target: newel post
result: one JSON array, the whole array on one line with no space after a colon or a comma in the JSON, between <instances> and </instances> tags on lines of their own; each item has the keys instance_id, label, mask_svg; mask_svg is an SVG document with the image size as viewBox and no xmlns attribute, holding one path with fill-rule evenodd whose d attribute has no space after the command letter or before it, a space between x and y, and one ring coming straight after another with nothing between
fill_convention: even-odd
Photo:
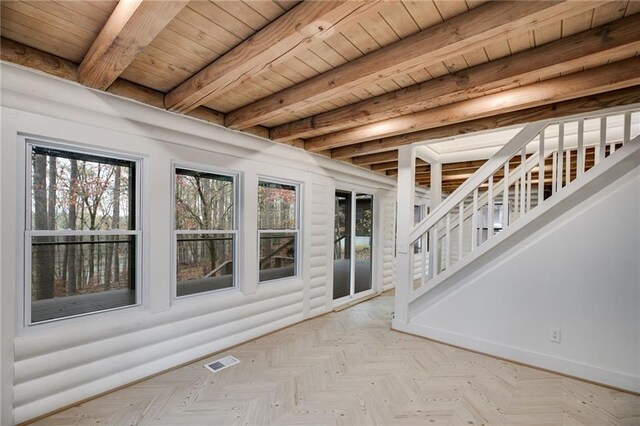
<instances>
[{"instance_id":1,"label":"newel post","mask_svg":"<svg viewBox=\"0 0 640 426\"><path fill-rule=\"evenodd\" d=\"M401 146L398 151L397 209L397 246L396 259L397 263L396 274L395 313L395 320L404 323L408 322L408 308L412 278L409 234L414 223L413 211L415 188L415 148L411 146Z\"/></svg>"}]
</instances>

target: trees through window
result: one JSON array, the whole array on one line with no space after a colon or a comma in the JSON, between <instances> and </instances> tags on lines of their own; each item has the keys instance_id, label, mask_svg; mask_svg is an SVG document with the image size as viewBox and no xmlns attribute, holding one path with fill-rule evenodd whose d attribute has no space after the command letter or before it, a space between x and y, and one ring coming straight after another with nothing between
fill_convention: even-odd
<instances>
[{"instance_id":1,"label":"trees through window","mask_svg":"<svg viewBox=\"0 0 640 426\"><path fill-rule=\"evenodd\" d=\"M136 260L140 235L138 228L136 201L136 161L56 149L43 146L30 145L29 173L30 193L28 198L26 242L29 269L27 283L29 324L132 305L138 303Z\"/></svg>"},{"instance_id":2,"label":"trees through window","mask_svg":"<svg viewBox=\"0 0 640 426\"><path fill-rule=\"evenodd\" d=\"M259 248L259 282L289 277L297 275L298 238L299 234L298 202L297 198L298 192L298 186L294 185L264 180L260 180L258 188L258 226Z\"/></svg>"},{"instance_id":3,"label":"trees through window","mask_svg":"<svg viewBox=\"0 0 640 426\"><path fill-rule=\"evenodd\" d=\"M176 274L177 288L176 293L178 297L228 288L235 286L234 262L236 242L235 207L235 178L231 176L178 168L175 173L175 227L176 249Z\"/></svg>"}]
</instances>

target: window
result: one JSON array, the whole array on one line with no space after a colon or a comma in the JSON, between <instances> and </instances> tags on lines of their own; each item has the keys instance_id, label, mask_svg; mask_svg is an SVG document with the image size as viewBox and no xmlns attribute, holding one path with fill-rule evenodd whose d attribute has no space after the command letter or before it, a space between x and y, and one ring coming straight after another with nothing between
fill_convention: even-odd
<instances>
[{"instance_id":1,"label":"window","mask_svg":"<svg viewBox=\"0 0 640 426\"><path fill-rule=\"evenodd\" d=\"M25 321L32 324L139 304L139 294L137 257L141 236L136 198L138 187L136 177L137 161L64 150L29 143L27 215L25 241L27 271L26 276Z\"/></svg>"},{"instance_id":2,"label":"window","mask_svg":"<svg viewBox=\"0 0 640 426\"><path fill-rule=\"evenodd\" d=\"M180 297L235 287L235 256L237 232L235 213L235 176L178 168L175 171L175 226L176 296Z\"/></svg>"},{"instance_id":3,"label":"window","mask_svg":"<svg viewBox=\"0 0 640 426\"><path fill-rule=\"evenodd\" d=\"M258 226L259 248L259 282L297 276L297 265L299 224L297 200L298 186L294 185L260 180L258 190Z\"/></svg>"}]
</instances>

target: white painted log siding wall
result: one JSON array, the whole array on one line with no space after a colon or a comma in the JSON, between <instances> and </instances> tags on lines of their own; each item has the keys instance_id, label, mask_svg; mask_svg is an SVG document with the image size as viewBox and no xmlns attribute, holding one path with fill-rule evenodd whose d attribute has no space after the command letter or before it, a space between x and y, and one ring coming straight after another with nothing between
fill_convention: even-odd
<instances>
[{"instance_id":1,"label":"white painted log siding wall","mask_svg":"<svg viewBox=\"0 0 640 426\"><path fill-rule=\"evenodd\" d=\"M328 311L332 305L332 273L334 178L371 188L379 214L375 226L384 234L374 242L379 265L373 282L377 290L393 286L393 244L395 197L395 180L291 148L127 101L2 63L2 132L0 181L2 222L0 227L2 344L1 349L1 425L21 422L91 396ZM23 281L21 246L24 233L20 226L21 184L25 168L20 162L19 132L143 156L142 194L143 242L143 306L22 329L19 291ZM239 288L171 301L171 171L174 160L240 172L241 220ZM257 285L257 177L262 175L301 182L302 230L302 266L299 277Z\"/></svg>"}]
</instances>

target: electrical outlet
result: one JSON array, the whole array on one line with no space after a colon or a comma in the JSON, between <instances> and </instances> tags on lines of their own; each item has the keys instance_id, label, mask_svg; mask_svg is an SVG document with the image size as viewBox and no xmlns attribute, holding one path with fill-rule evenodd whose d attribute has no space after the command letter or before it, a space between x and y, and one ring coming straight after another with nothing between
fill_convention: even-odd
<instances>
[{"instance_id":1,"label":"electrical outlet","mask_svg":"<svg viewBox=\"0 0 640 426\"><path fill-rule=\"evenodd\" d=\"M561 332L560 328L554 327L553 327L549 329L549 338L552 342L556 343L560 343L561 339Z\"/></svg>"}]
</instances>

